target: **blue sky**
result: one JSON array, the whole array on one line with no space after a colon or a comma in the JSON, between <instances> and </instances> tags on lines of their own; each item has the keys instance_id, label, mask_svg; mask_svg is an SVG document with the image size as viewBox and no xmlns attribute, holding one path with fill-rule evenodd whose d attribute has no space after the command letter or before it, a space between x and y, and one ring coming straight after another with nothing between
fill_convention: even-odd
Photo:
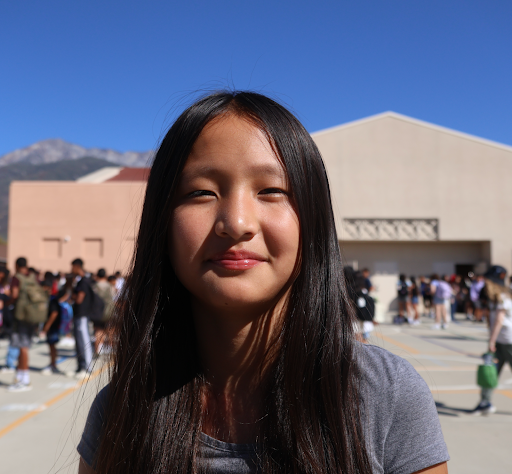
<instances>
[{"instance_id":1,"label":"blue sky","mask_svg":"<svg viewBox=\"0 0 512 474\"><path fill-rule=\"evenodd\" d=\"M288 105L311 132L389 110L496 141L512 145L512 1L443 0L305 1L179 1L47 1L1 0L0 5L0 155L47 138L59 138L88 147L105 147L123 151L152 149L178 109L191 100L195 91L228 86L267 93Z\"/></svg>"}]
</instances>

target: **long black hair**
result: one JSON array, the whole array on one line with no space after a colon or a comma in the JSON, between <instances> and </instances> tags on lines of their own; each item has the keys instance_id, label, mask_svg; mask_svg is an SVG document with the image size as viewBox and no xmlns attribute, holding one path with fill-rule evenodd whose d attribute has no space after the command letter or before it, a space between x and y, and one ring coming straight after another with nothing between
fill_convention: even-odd
<instances>
[{"instance_id":1,"label":"long black hair","mask_svg":"<svg viewBox=\"0 0 512 474\"><path fill-rule=\"evenodd\" d=\"M132 267L119 302L112 329L115 336L108 407L96 463L96 473L180 473L197 472L198 438L201 428L201 388L204 382L198 358L188 293L178 280L169 262L166 249L172 201L181 171L197 138L207 123L220 115L233 114L251 122L265 134L287 173L293 201L300 223L300 242L298 271L290 292L284 323L278 335L278 351L270 371L264 403L265 419L258 440L258 452L262 471L268 473L365 473L371 471L360 419L361 410L351 311L344 278L325 169L319 152L311 137L296 118L281 105L267 97L253 92L223 92L211 94L199 100L182 113L167 133L156 155L149 177Z\"/></svg>"}]
</instances>

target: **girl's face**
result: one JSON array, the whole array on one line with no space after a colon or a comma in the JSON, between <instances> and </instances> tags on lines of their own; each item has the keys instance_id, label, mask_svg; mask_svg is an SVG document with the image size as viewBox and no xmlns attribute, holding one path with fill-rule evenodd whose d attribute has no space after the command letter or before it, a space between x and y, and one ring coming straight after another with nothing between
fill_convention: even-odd
<instances>
[{"instance_id":1,"label":"girl's face","mask_svg":"<svg viewBox=\"0 0 512 474\"><path fill-rule=\"evenodd\" d=\"M172 210L168 242L168 250L173 267L178 278L191 294L196 307L214 311L250 310L265 311L282 295L291 283L299 248L299 221L290 199L286 173L263 133L247 121L231 114L212 121L205 127L195 143L183 169Z\"/></svg>"}]
</instances>

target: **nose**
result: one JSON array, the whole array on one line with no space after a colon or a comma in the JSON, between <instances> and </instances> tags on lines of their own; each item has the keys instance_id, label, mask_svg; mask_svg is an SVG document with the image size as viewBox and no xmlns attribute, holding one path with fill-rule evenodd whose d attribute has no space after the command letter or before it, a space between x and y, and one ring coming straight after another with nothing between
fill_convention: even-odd
<instances>
[{"instance_id":1,"label":"nose","mask_svg":"<svg viewBox=\"0 0 512 474\"><path fill-rule=\"evenodd\" d=\"M216 234L221 237L229 237L235 240L250 240L258 231L259 224L258 223L256 204L249 192L239 191L222 198L220 200L215 227Z\"/></svg>"}]
</instances>

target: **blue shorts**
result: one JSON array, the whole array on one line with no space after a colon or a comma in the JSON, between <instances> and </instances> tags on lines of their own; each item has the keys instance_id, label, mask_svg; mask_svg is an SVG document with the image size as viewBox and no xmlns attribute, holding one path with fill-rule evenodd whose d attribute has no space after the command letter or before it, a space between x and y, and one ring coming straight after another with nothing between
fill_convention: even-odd
<instances>
[{"instance_id":1,"label":"blue shorts","mask_svg":"<svg viewBox=\"0 0 512 474\"><path fill-rule=\"evenodd\" d=\"M56 344L60 341L59 331L57 330L54 331L49 331L47 334L47 340L46 342L50 345Z\"/></svg>"}]
</instances>

